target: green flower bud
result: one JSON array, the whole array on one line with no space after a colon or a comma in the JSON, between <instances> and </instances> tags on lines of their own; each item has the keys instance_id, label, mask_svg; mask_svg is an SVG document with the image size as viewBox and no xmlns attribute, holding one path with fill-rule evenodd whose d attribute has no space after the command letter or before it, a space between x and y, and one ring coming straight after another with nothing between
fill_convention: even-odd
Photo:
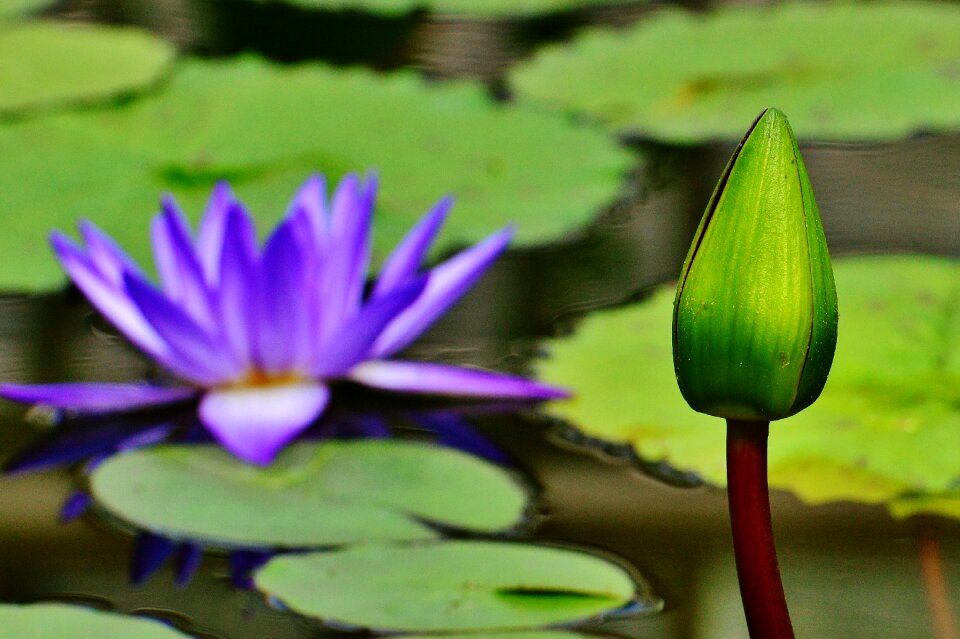
<instances>
[{"instance_id":1,"label":"green flower bud","mask_svg":"<svg viewBox=\"0 0 960 639\"><path fill-rule=\"evenodd\" d=\"M838 314L835 287L822 225L807 174L793 132L783 112L767 108L751 127L728 163L711 198L686 259L675 299L673 334L674 363L678 384L685 399L694 410L728 419L768 421L787 417L807 407L818 397L826 381L836 346Z\"/></svg>"}]
</instances>

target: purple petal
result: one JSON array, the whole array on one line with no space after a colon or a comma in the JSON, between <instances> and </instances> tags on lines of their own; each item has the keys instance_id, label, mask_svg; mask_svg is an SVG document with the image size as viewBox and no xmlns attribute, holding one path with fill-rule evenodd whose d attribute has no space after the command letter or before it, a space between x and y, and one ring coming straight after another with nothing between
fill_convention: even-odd
<instances>
[{"instance_id":1,"label":"purple petal","mask_svg":"<svg viewBox=\"0 0 960 639\"><path fill-rule=\"evenodd\" d=\"M160 356L168 349L163 340L149 324L121 287L110 282L89 257L66 236L58 232L54 232L49 239L62 265L75 285L80 289L95 308L133 343L148 353L156 357Z\"/></svg>"},{"instance_id":2,"label":"purple petal","mask_svg":"<svg viewBox=\"0 0 960 639\"><path fill-rule=\"evenodd\" d=\"M319 352L310 373L317 377L326 378L339 376L359 362L365 359L372 345L387 324L422 294L426 284L426 277L421 277L390 293L367 303L353 320L331 336Z\"/></svg>"},{"instance_id":3,"label":"purple petal","mask_svg":"<svg viewBox=\"0 0 960 639\"><path fill-rule=\"evenodd\" d=\"M123 273L128 272L142 274L141 270L129 256L108 236L88 220L82 220L79 224L79 229L82 237L86 243L88 256L96 268L105 279L118 288L122 287Z\"/></svg>"},{"instance_id":4,"label":"purple petal","mask_svg":"<svg viewBox=\"0 0 960 639\"><path fill-rule=\"evenodd\" d=\"M311 313L315 308L304 300L305 292L314 289L314 282L309 268L311 264L305 247L301 242L294 219L289 217L276 230L267 241L261 261L258 287L259 295L259 316L256 355L258 366L267 373L277 373L305 367L312 357L317 337L310 329L316 326Z\"/></svg>"},{"instance_id":5,"label":"purple petal","mask_svg":"<svg viewBox=\"0 0 960 639\"><path fill-rule=\"evenodd\" d=\"M257 262L256 231L252 221L244 209L237 204L228 211L225 223L224 243L221 255L219 286L216 299L221 332L230 350L236 354L241 362L248 364L252 362L257 322Z\"/></svg>"},{"instance_id":6,"label":"purple petal","mask_svg":"<svg viewBox=\"0 0 960 639\"><path fill-rule=\"evenodd\" d=\"M437 434L439 444L466 452L504 466L512 466L509 457L481 432L471 426L457 414L449 412L442 412L430 414L417 414L414 419L415 423Z\"/></svg>"},{"instance_id":7,"label":"purple petal","mask_svg":"<svg viewBox=\"0 0 960 639\"><path fill-rule=\"evenodd\" d=\"M440 229L453 203L452 198L447 197L440 200L429 213L424 216L393 251L386 261L377 280L372 296L377 297L389 291L413 277L417 275L429 248Z\"/></svg>"},{"instance_id":8,"label":"purple petal","mask_svg":"<svg viewBox=\"0 0 960 639\"><path fill-rule=\"evenodd\" d=\"M40 470L57 466L71 464L90 457L108 453L114 451L118 441L129 435L130 427L123 425L109 424L101 427L55 429L53 436L47 436L39 443L31 446L26 450L18 453L4 464L3 473L11 475Z\"/></svg>"},{"instance_id":9,"label":"purple petal","mask_svg":"<svg viewBox=\"0 0 960 639\"><path fill-rule=\"evenodd\" d=\"M326 338L357 313L361 303L367 266L370 258L370 244L369 229L376 183L372 178L363 186L355 174L350 174L342 179L334 196L331 215L330 241L332 248L325 253L323 293L323 333Z\"/></svg>"},{"instance_id":10,"label":"purple petal","mask_svg":"<svg viewBox=\"0 0 960 639\"><path fill-rule=\"evenodd\" d=\"M193 319L204 326L212 326L213 320L210 305L210 296L205 283L202 268L194 248L187 221L170 196L163 198L163 211L155 217L151 225L152 239L156 262L165 295L184 308Z\"/></svg>"},{"instance_id":11,"label":"purple petal","mask_svg":"<svg viewBox=\"0 0 960 639\"><path fill-rule=\"evenodd\" d=\"M508 244L513 234L513 228L506 228L444 262L430 271L428 284L420 298L401 314L387 327L374 345L371 355L378 358L387 357L407 346L418 337L468 290L480 278Z\"/></svg>"},{"instance_id":12,"label":"purple petal","mask_svg":"<svg viewBox=\"0 0 960 639\"><path fill-rule=\"evenodd\" d=\"M186 542L180 545L176 559L176 565L175 582L176 586L182 588L189 584L201 564L203 556L203 550L201 546L195 543Z\"/></svg>"},{"instance_id":13,"label":"purple petal","mask_svg":"<svg viewBox=\"0 0 960 639\"><path fill-rule=\"evenodd\" d=\"M383 418L373 415L354 415L349 418L340 419L333 422L332 429L334 436L340 438L355 438L378 439L389 438L392 434L390 427Z\"/></svg>"},{"instance_id":14,"label":"purple petal","mask_svg":"<svg viewBox=\"0 0 960 639\"><path fill-rule=\"evenodd\" d=\"M329 231L329 223L326 204L326 185L323 175L316 174L310 177L299 190L289 208L288 215L295 215L302 212L306 217L310 226L312 239L319 245Z\"/></svg>"},{"instance_id":15,"label":"purple petal","mask_svg":"<svg viewBox=\"0 0 960 639\"><path fill-rule=\"evenodd\" d=\"M227 214L235 199L228 183L220 180L215 186L200 225L199 234L197 241L197 253L204 277L208 286L213 287L218 283L220 272L221 251L223 247Z\"/></svg>"},{"instance_id":16,"label":"purple petal","mask_svg":"<svg viewBox=\"0 0 960 639\"><path fill-rule=\"evenodd\" d=\"M23 403L40 404L77 412L95 413L131 410L183 401L196 395L197 391L193 388L177 387L167 387L127 384L87 383L64 383L60 384L32 385L0 384L0 397Z\"/></svg>"},{"instance_id":17,"label":"purple petal","mask_svg":"<svg viewBox=\"0 0 960 639\"><path fill-rule=\"evenodd\" d=\"M148 445L166 439L174 429L173 423L148 426L131 425L129 415L110 420L98 415L94 417L96 423L85 423L75 420L68 424L60 425L37 443L18 453L3 466L3 473L16 474L69 464L93 457L99 457L130 446L134 441L139 445ZM161 430L165 436L160 436Z\"/></svg>"},{"instance_id":18,"label":"purple petal","mask_svg":"<svg viewBox=\"0 0 960 639\"><path fill-rule=\"evenodd\" d=\"M242 371L242 362L234 353L224 348L223 344L198 324L187 313L141 278L127 274L125 280L127 291L143 315L167 344L170 355L161 362L174 373L182 378L203 386L215 385L235 378Z\"/></svg>"},{"instance_id":19,"label":"purple petal","mask_svg":"<svg viewBox=\"0 0 960 639\"><path fill-rule=\"evenodd\" d=\"M106 460L114 454L111 452L98 454L88 459L85 464L83 469L83 473L88 476L92 475L95 470Z\"/></svg>"},{"instance_id":20,"label":"purple petal","mask_svg":"<svg viewBox=\"0 0 960 639\"><path fill-rule=\"evenodd\" d=\"M362 384L386 390L441 395L472 397L511 398L539 400L564 398L570 395L565 390L531 380L483 370L429 363L396 361L369 361L356 365L346 377Z\"/></svg>"},{"instance_id":21,"label":"purple petal","mask_svg":"<svg viewBox=\"0 0 960 639\"><path fill-rule=\"evenodd\" d=\"M116 446L117 451L121 451L128 450L150 446L164 442L170 437L174 430L174 424L170 423L165 423L141 430L122 439Z\"/></svg>"},{"instance_id":22,"label":"purple petal","mask_svg":"<svg viewBox=\"0 0 960 639\"><path fill-rule=\"evenodd\" d=\"M61 523L68 523L75 520L85 514L92 503L92 496L88 493L79 491L71 494L64 502L60 510L59 519Z\"/></svg>"},{"instance_id":23,"label":"purple petal","mask_svg":"<svg viewBox=\"0 0 960 639\"><path fill-rule=\"evenodd\" d=\"M130 574L130 579L133 584L142 584L160 569L175 550L175 544L170 540L164 537L150 533L140 533L136 540L131 563Z\"/></svg>"},{"instance_id":24,"label":"purple petal","mask_svg":"<svg viewBox=\"0 0 960 639\"><path fill-rule=\"evenodd\" d=\"M329 401L329 390L321 384L312 382L298 382L282 385L237 387L218 389L208 392L200 403L199 410L200 419L207 428L231 453L248 462L264 465L270 463L282 446L306 428L321 414Z\"/></svg>"},{"instance_id":25,"label":"purple petal","mask_svg":"<svg viewBox=\"0 0 960 639\"><path fill-rule=\"evenodd\" d=\"M240 588L252 589L254 585L251 575L253 571L263 566L272 558L277 554L275 552L262 550L235 550L229 553L229 557L231 580L235 587Z\"/></svg>"}]
</instances>

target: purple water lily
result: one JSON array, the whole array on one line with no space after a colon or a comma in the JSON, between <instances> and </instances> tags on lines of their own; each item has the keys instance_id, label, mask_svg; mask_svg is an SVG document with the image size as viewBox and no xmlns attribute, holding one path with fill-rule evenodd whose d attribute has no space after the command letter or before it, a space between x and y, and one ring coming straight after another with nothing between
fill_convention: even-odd
<instances>
[{"instance_id":1,"label":"purple water lily","mask_svg":"<svg viewBox=\"0 0 960 639\"><path fill-rule=\"evenodd\" d=\"M370 254L370 226L377 181L348 175L339 183L329 203L322 176L311 177L295 197L285 218L260 248L253 221L225 182L216 186L195 238L173 199L167 196L152 224L152 242L162 286L159 290L112 240L88 221L79 225L85 248L56 231L50 241L67 273L92 304L130 340L176 378L180 385L78 383L37 385L0 384L2 397L86 414L130 410L199 398L199 420L231 453L251 463L268 464L282 446L322 414L330 399L329 381L341 379L392 391L475 397L542 399L564 397L565 391L533 381L483 370L428 363L387 359L414 341L479 279L510 241L511 229L502 230L422 274L421 265L450 208L449 197L438 202L391 253L368 296L363 297Z\"/></svg>"}]
</instances>

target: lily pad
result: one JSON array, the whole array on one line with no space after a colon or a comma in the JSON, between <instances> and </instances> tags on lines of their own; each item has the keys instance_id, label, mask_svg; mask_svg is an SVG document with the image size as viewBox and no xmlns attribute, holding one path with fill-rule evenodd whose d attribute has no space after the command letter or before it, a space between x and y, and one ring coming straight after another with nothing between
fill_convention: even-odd
<instances>
[{"instance_id":1,"label":"lily pad","mask_svg":"<svg viewBox=\"0 0 960 639\"><path fill-rule=\"evenodd\" d=\"M423 631L463 631L531 628L588 618L626 605L634 596L638 586L624 568L583 552L523 544L469 541L450 541L407 546L391 545L360 546L336 552L281 556L272 560L254 576L257 587L275 597L295 611L330 622L380 630ZM641 596L650 611L660 610L661 601L648 593Z\"/></svg>"},{"instance_id":2,"label":"lily pad","mask_svg":"<svg viewBox=\"0 0 960 639\"><path fill-rule=\"evenodd\" d=\"M21 605L0 604L0 625L5 635L22 639L102 639L106 637L123 637L127 639L183 639L187 636L155 620L121 615L70 605L54 603Z\"/></svg>"},{"instance_id":3,"label":"lily pad","mask_svg":"<svg viewBox=\"0 0 960 639\"><path fill-rule=\"evenodd\" d=\"M272 466L264 468L245 465L215 445L161 446L120 454L109 459L95 470L90 484L96 500L112 514L137 527L175 539L192 539L219 546L287 547L320 547L375 540L429 539L438 535L428 522L490 534L512 526L524 515L527 493L504 469L452 449L395 440L359 440L296 444L283 452Z\"/></svg>"},{"instance_id":4,"label":"lily pad","mask_svg":"<svg viewBox=\"0 0 960 639\"><path fill-rule=\"evenodd\" d=\"M792 491L810 503L844 500L891 504L906 495L937 494L949 490L960 475L960 353L960 261L943 258L905 255L836 259L834 268L841 315L838 348L828 382L819 400L804 412L772 424L769 448L769 478L771 486ZM550 359L541 365L542 379L575 389L575 399L551 405L550 410L598 439L631 443L643 459L664 460L679 468L694 470L710 483L724 483L725 429L722 420L695 413L685 404L676 385L672 361L671 331L673 287L657 291L647 302L589 317L573 337L555 342ZM923 511L923 501L910 502Z\"/></svg>"},{"instance_id":5,"label":"lily pad","mask_svg":"<svg viewBox=\"0 0 960 639\"><path fill-rule=\"evenodd\" d=\"M286 0L286 3L310 9L333 11L359 11L387 15L402 15L418 10L425 10L436 14L490 17L504 16L509 17L555 13L593 6L615 6L619 4L637 4L637 0L456 0ZM259 3L275 2L279 0L251 0Z\"/></svg>"},{"instance_id":6,"label":"lily pad","mask_svg":"<svg viewBox=\"0 0 960 639\"><path fill-rule=\"evenodd\" d=\"M675 9L664 10L626 31L592 31L568 46L553 47L516 71L512 83L522 100L597 118L617 130L685 144L711 139L736 139L761 108L774 105L786 112L800 139L863 140L896 139L917 131L953 129L960 125L960 37L960 7L951 4L914 2L880 2L872 3L786 3L773 6L729 7L704 14Z\"/></svg>"},{"instance_id":7,"label":"lily pad","mask_svg":"<svg viewBox=\"0 0 960 639\"><path fill-rule=\"evenodd\" d=\"M84 103L129 94L157 80L173 60L176 51L170 44L137 29L45 21L0 23L0 116L32 109L63 104Z\"/></svg>"},{"instance_id":8,"label":"lily pad","mask_svg":"<svg viewBox=\"0 0 960 639\"><path fill-rule=\"evenodd\" d=\"M20 16L26 14L37 11L53 4L57 0L4 0L0 5L0 19L10 17Z\"/></svg>"},{"instance_id":9,"label":"lily pad","mask_svg":"<svg viewBox=\"0 0 960 639\"><path fill-rule=\"evenodd\" d=\"M916 515L931 515L931 514L960 519L960 490L936 494L908 496L893 500L888 506L892 514L898 518L906 518Z\"/></svg>"},{"instance_id":10,"label":"lily pad","mask_svg":"<svg viewBox=\"0 0 960 639\"><path fill-rule=\"evenodd\" d=\"M448 192L456 196L456 206L447 223L439 251L470 243L513 221L519 226L514 244L529 244L558 238L580 227L616 195L634 157L600 132L575 126L563 118L494 105L476 85L456 84L432 87L411 73L385 77L361 70L339 70L316 65L282 67L251 58L230 62L184 62L163 93L117 109L61 114L0 127L0 207L6 215L0 253L11 256L0 275L0 289L34 289L54 286L64 279L51 255L41 247L50 228L70 228L79 215L98 222L142 263L149 262L148 222L163 191L171 191L193 216L198 217L215 181L227 177L265 229L277 222L300 183L317 170L325 173L331 183L348 171L377 170L382 181L374 232L375 260L382 257L432 204Z\"/></svg>"}]
</instances>

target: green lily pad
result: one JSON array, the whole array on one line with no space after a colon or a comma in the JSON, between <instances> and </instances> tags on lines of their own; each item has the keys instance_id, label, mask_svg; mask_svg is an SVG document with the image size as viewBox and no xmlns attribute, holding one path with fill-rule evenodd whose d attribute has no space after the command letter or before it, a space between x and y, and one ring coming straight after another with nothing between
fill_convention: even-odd
<instances>
[{"instance_id":1,"label":"green lily pad","mask_svg":"<svg viewBox=\"0 0 960 639\"><path fill-rule=\"evenodd\" d=\"M166 42L135 29L46 21L31 21L0 26L0 116L40 107L95 101L128 94L157 80L175 57L175 49Z\"/></svg>"},{"instance_id":2,"label":"green lily pad","mask_svg":"<svg viewBox=\"0 0 960 639\"><path fill-rule=\"evenodd\" d=\"M907 496L895 499L887 505L894 517L903 519L916 515L929 515L933 514L956 519L960 519L960 490L953 491L936 494Z\"/></svg>"},{"instance_id":3,"label":"green lily pad","mask_svg":"<svg viewBox=\"0 0 960 639\"><path fill-rule=\"evenodd\" d=\"M708 139L737 139L762 107L775 106L786 112L799 138L873 140L896 139L917 131L952 129L960 125L960 37L960 7L950 4L911 2L878 2L874 3L785 3L774 6L730 7L703 14L676 9L665 10L626 31L590 31L568 46L554 47L517 70L511 81L522 100L591 116L620 131L691 144Z\"/></svg>"},{"instance_id":4,"label":"green lily pad","mask_svg":"<svg viewBox=\"0 0 960 639\"><path fill-rule=\"evenodd\" d=\"M598 131L577 127L562 118L492 104L480 88L462 83L433 88L411 73L385 77L361 70L338 70L316 65L283 67L248 58L230 62L184 62L163 93L117 109L61 114L0 127L0 206L5 216L0 252L11 257L0 274L0 289L34 289L54 286L64 279L53 257L41 247L50 228L71 228L78 215L92 218L143 264L150 262L148 222L163 191L171 191L194 217L198 217L216 179L228 178L265 229L279 220L298 186L313 172L324 171L331 183L348 171L377 170L382 181L374 232L375 260L382 257L433 203L449 192L458 199L441 239L447 248L471 243L512 221L519 225L514 245L554 240L580 227L616 195L634 156Z\"/></svg>"},{"instance_id":5,"label":"green lily pad","mask_svg":"<svg viewBox=\"0 0 960 639\"><path fill-rule=\"evenodd\" d=\"M437 534L426 522L489 533L512 527L524 514L527 492L504 470L459 451L425 444L390 440L367 440L296 444L285 450L269 468L254 467L239 461L215 445L163 446L113 456L97 468L90 481L94 497L108 512L135 526L173 538L190 538L221 546L268 546L309 547L338 545L363 541L429 539Z\"/></svg>"},{"instance_id":6,"label":"green lily pad","mask_svg":"<svg viewBox=\"0 0 960 639\"><path fill-rule=\"evenodd\" d=\"M19 16L33 12L54 4L55 0L4 0L0 5L0 19Z\"/></svg>"},{"instance_id":7,"label":"green lily pad","mask_svg":"<svg viewBox=\"0 0 960 639\"><path fill-rule=\"evenodd\" d=\"M949 490L960 475L960 325L960 261L926 256L888 256L836 260L834 269L841 313L837 352L828 382L819 400L804 412L772 424L769 448L769 480L772 487L790 490L812 504L842 499L887 504L908 494L935 494ZM631 443L642 458L667 461L678 468L694 470L709 482L724 484L725 428L721 420L695 413L685 404L676 385L672 360L671 332L673 287L657 291L647 302L589 317L573 337L552 344L552 358L541 365L542 379L575 389L573 400L552 404L550 410L598 439Z\"/></svg>"},{"instance_id":8,"label":"green lily pad","mask_svg":"<svg viewBox=\"0 0 960 639\"><path fill-rule=\"evenodd\" d=\"M380 630L437 631L498 630L540 627L591 617L628 604L639 587L623 568L583 552L523 544L468 541L452 541L409 546L379 545L355 547L336 552L281 556L272 560L255 575L255 585L299 613L332 622ZM641 602L652 611L660 610L661 602L647 592Z\"/></svg>"},{"instance_id":9,"label":"green lily pad","mask_svg":"<svg viewBox=\"0 0 960 639\"><path fill-rule=\"evenodd\" d=\"M122 637L126 639L183 639L187 636L155 620L121 615L70 605L54 603L21 605L0 604L0 626L6 636L22 639L102 639L106 637Z\"/></svg>"},{"instance_id":10,"label":"green lily pad","mask_svg":"<svg viewBox=\"0 0 960 639\"><path fill-rule=\"evenodd\" d=\"M465 2L461 0L284 0L289 4L311 9L331 11L361 11L385 15L402 15L421 9L437 14L479 16L506 16L511 17L555 13L593 6L614 6L620 4L636 4L637 0L474 0ZM275 2L279 0L251 0L259 3Z\"/></svg>"}]
</instances>

